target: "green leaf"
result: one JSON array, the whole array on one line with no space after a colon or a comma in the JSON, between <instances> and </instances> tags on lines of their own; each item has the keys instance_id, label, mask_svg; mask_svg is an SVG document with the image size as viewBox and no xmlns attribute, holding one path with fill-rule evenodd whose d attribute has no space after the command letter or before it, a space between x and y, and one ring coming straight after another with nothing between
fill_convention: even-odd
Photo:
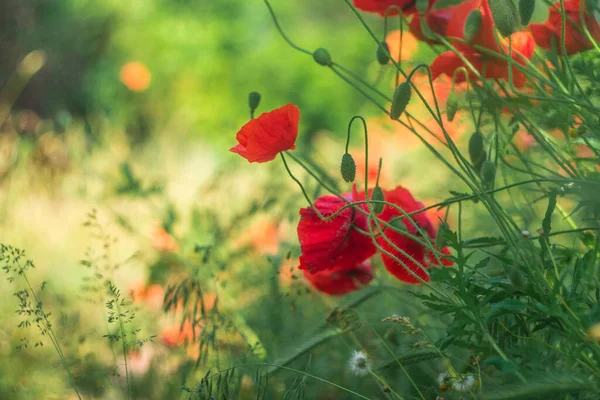
<instances>
[{"instance_id":1,"label":"green leaf","mask_svg":"<svg viewBox=\"0 0 600 400\"><path fill-rule=\"evenodd\" d=\"M485 315L485 320L490 320L502 315L519 313L527 308L526 304L516 299L508 299L491 304L490 309Z\"/></svg>"},{"instance_id":2,"label":"green leaf","mask_svg":"<svg viewBox=\"0 0 600 400\"><path fill-rule=\"evenodd\" d=\"M517 364L510 360L504 360L498 357L491 357L483 361L483 365L492 365L497 369L502 372L517 372L518 368Z\"/></svg>"}]
</instances>

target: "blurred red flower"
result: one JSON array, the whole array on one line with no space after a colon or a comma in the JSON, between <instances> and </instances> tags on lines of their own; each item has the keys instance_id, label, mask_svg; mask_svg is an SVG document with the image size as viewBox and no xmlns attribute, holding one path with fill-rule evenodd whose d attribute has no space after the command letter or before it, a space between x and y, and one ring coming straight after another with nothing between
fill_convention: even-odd
<instances>
[{"instance_id":1,"label":"blurred red flower","mask_svg":"<svg viewBox=\"0 0 600 400\"><path fill-rule=\"evenodd\" d=\"M261 163L273 160L282 151L295 149L295 142L297 137L300 114L298 107L292 104L287 105L269 112L261 114L259 117L251 120L243 126L236 136L239 144L229 150L245 158L250 162L257 162Z\"/></svg>"},{"instance_id":2,"label":"blurred red flower","mask_svg":"<svg viewBox=\"0 0 600 400\"><path fill-rule=\"evenodd\" d=\"M502 39L499 46L496 41L494 23L489 5L487 0L468 0L455 7L449 20L446 33L449 38L456 38L465 41L464 30L465 24L471 12L477 10L481 11L482 20L479 31L468 44L453 40L453 44L463 57L480 73L487 78L508 80L508 62L491 54L484 54L476 50L473 46L479 46L506 57L509 53L509 42L512 43L511 56L515 63L526 65L525 59L531 59L536 44L529 32L515 32L510 39ZM456 70L466 65L455 51L446 51L437 56L430 67L434 79L443 73L452 77ZM512 66L513 84L519 88L526 83L526 77L517 67ZM464 82L466 78L464 73L460 72L457 76L456 82Z\"/></svg>"},{"instance_id":3,"label":"blurred red flower","mask_svg":"<svg viewBox=\"0 0 600 400\"><path fill-rule=\"evenodd\" d=\"M449 22L454 12L454 6L449 6L445 8L433 9L433 7L438 0L430 0L427 9L423 15L423 19L430 30L441 36L446 36ZM433 39L427 38L423 32L422 22L420 14L416 13L410 23L410 32L419 40L429 43L434 44L439 42Z\"/></svg>"},{"instance_id":4,"label":"blurred red flower","mask_svg":"<svg viewBox=\"0 0 600 400\"><path fill-rule=\"evenodd\" d=\"M163 343L167 346L172 347L179 346L185 343L189 343L193 341L195 337L199 335L201 331L201 328L197 326L193 327L191 321L185 321L183 324L177 323L164 327L161 332L160 336Z\"/></svg>"},{"instance_id":5,"label":"blurred red flower","mask_svg":"<svg viewBox=\"0 0 600 400\"><path fill-rule=\"evenodd\" d=\"M300 269L314 273L335 268L339 270L353 268L373 255L376 250L374 245L369 237L359 232L355 227L368 231L367 217L358 210L359 207L366 211L365 205L346 208L330 221L322 221L314 210L310 207L300 209L300 220L297 230L302 253L300 257ZM325 195L317 199L314 204L321 214L325 217L331 216L348 203L344 200L332 195ZM350 201L356 200L356 193L343 195Z\"/></svg>"},{"instance_id":6,"label":"blurred red flower","mask_svg":"<svg viewBox=\"0 0 600 400\"><path fill-rule=\"evenodd\" d=\"M404 11L402 13L406 15L417 11L415 7L416 3L416 0L353 0L353 3L356 8L368 12L381 14L379 15L384 16L387 9L392 6L397 6ZM396 9L392 9L388 14L389 16L398 15L398 11Z\"/></svg>"},{"instance_id":7,"label":"blurred red flower","mask_svg":"<svg viewBox=\"0 0 600 400\"><path fill-rule=\"evenodd\" d=\"M343 295L359 289L363 286L367 285L372 281L373 277L371 264L367 261L350 268L335 268L314 273L304 270L303 272L304 276L310 283L317 290L330 295Z\"/></svg>"},{"instance_id":8,"label":"blurred red flower","mask_svg":"<svg viewBox=\"0 0 600 400\"><path fill-rule=\"evenodd\" d=\"M433 253L423 244L395 230L386 228L382 225L383 233L376 238L378 245L387 253L382 253L382 260L387 270L399 280L408 283L420 283L419 279L412 275L409 270L425 281L429 281L429 276L424 269L433 266L439 266ZM423 209L424 205L420 202L416 201L408 190L400 186L392 190L384 190L385 201L396 205L406 213L409 213ZM435 241L436 231L425 211L411 216L415 223L428 237L430 241ZM377 218L390 224L394 224L394 220L404 215L402 212L387 204ZM404 218L396 223L404 223L404 230L409 234L417 237L421 236L416 227L408 218ZM445 267L453 264L448 259L441 258L442 263ZM394 246L411 256L414 261L395 248ZM441 253L450 254L448 249L444 248ZM360 197L364 198L364 192Z\"/></svg>"},{"instance_id":9,"label":"blurred red flower","mask_svg":"<svg viewBox=\"0 0 600 400\"><path fill-rule=\"evenodd\" d=\"M574 54L594 47L584 33L583 26L584 23L595 41L600 41L600 26L594 16L588 14L585 10L585 4L581 4L580 0L564 0L564 6L565 14L567 17L565 27L565 47L567 55ZM557 48L559 54L563 54L561 41L562 37L562 18L560 2L555 2L549 9L549 16L545 23L541 24L531 24L530 29L537 44L544 49L550 49L552 46L552 40L556 40ZM580 11L582 5L584 8L582 21Z\"/></svg>"}]
</instances>

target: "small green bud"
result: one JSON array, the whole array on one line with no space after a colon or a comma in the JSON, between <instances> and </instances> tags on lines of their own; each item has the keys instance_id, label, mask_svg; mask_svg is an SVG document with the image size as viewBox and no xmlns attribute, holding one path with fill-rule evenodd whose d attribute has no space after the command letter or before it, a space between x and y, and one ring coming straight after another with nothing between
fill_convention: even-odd
<instances>
[{"instance_id":1,"label":"small green bud","mask_svg":"<svg viewBox=\"0 0 600 400\"><path fill-rule=\"evenodd\" d=\"M313 59L320 65L324 66L328 66L332 64L332 60L330 54L326 49L322 48L318 48L313 54Z\"/></svg>"},{"instance_id":2,"label":"small green bud","mask_svg":"<svg viewBox=\"0 0 600 400\"><path fill-rule=\"evenodd\" d=\"M503 36L507 37L518 30L520 25L520 17L512 0L488 0L489 5L492 12L493 19L498 30Z\"/></svg>"},{"instance_id":3,"label":"small green bud","mask_svg":"<svg viewBox=\"0 0 600 400\"><path fill-rule=\"evenodd\" d=\"M408 82L402 82L396 89L394 93L391 107L390 112L390 116L393 120L397 120L401 116L404 111L410 100L411 94L411 88Z\"/></svg>"},{"instance_id":4,"label":"small green bud","mask_svg":"<svg viewBox=\"0 0 600 400\"><path fill-rule=\"evenodd\" d=\"M471 137L469 141L469 154L472 164L476 167L482 163L485 159L485 155L483 135L479 132L475 132Z\"/></svg>"},{"instance_id":5,"label":"small green bud","mask_svg":"<svg viewBox=\"0 0 600 400\"><path fill-rule=\"evenodd\" d=\"M378 186L376 186L373 190L371 200L380 201L384 201L384 194L382 189ZM379 214L383 211L384 205L383 203L373 203L372 206L373 211L377 214Z\"/></svg>"},{"instance_id":6,"label":"small green bud","mask_svg":"<svg viewBox=\"0 0 600 400\"><path fill-rule=\"evenodd\" d=\"M341 173L343 180L349 183L355 181L356 171L356 165L354 160L351 154L345 153L342 158L341 167Z\"/></svg>"},{"instance_id":7,"label":"small green bud","mask_svg":"<svg viewBox=\"0 0 600 400\"><path fill-rule=\"evenodd\" d=\"M482 13L478 10L473 10L469 15L466 21L464 28L464 36L466 41L469 42L477 35L481 27L482 21Z\"/></svg>"},{"instance_id":8,"label":"small green bud","mask_svg":"<svg viewBox=\"0 0 600 400\"><path fill-rule=\"evenodd\" d=\"M387 53L383 50L386 49L388 54L390 50L388 44L384 41L385 42L381 42L381 45L377 47L376 57L379 64L384 65L388 64L390 60L390 59Z\"/></svg>"},{"instance_id":9,"label":"small green bud","mask_svg":"<svg viewBox=\"0 0 600 400\"><path fill-rule=\"evenodd\" d=\"M254 112L258 107L260 103L261 99L261 94L257 92L254 91L249 93L248 100L248 104L251 111L252 112Z\"/></svg>"},{"instance_id":10,"label":"small green bud","mask_svg":"<svg viewBox=\"0 0 600 400\"><path fill-rule=\"evenodd\" d=\"M488 187L490 187L493 185L496 173L496 166L491 160L487 160L483 162L481 169L481 175L483 183Z\"/></svg>"},{"instance_id":11,"label":"small green bud","mask_svg":"<svg viewBox=\"0 0 600 400\"><path fill-rule=\"evenodd\" d=\"M446 107L446 112L448 121L452 122L453 121L457 111L458 111L459 105L458 98L454 92L451 92L447 100Z\"/></svg>"},{"instance_id":12,"label":"small green bud","mask_svg":"<svg viewBox=\"0 0 600 400\"><path fill-rule=\"evenodd\" d=\"M527 26L529 23L534 12L535 6L535 0L519 0L519 13L522 25Z\"/></svg>"},{"instance_id":13,"label":"small green bud","mask_svg":"<svg viewBox=\"0 0 600 400\"><path fill-rule=\"evenodd\" d=\"M406 225L400 217L395 217L389 222L392 227L393 227L394 231L399 232L408 232L407 226Z\"/></svg>"}]
</instances>

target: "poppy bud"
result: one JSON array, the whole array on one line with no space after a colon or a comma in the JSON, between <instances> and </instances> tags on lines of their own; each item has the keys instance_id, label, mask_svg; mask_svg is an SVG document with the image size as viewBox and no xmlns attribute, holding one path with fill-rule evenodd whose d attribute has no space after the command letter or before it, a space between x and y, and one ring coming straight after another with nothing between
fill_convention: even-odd
<instances>
[{"instance_id":1,"label":"poppy bud","mask_svg":"<svg viewBox=\"0 0 600 400\"><path fill-rule=\"evenodd\" d=\"M452 122L455 116L459 106L458 98L454 92L451 92L447 100L446 107L446 112L448 121Z\"/></svg>"},{"instance_id":2,"label":"poppy bud","mask_svg":"<svg viewBox=\"0 0 600 400\"><path fill-rule=\"evenodd\" d=\"M512 1L513 0L488 0L489 5L492 12L492 16L495 23L496 27L501 34L506 37L517 31L520 24L520 18L516 8Z\"/></svg>"},{"instance_id":3,"label":"poppy bud","mask_svg":"<svg viewBox=\"0 0 600 400\"><path fill-rule=\"evenodd\" d=\"M410 100L411 92L411 88L408 82L402 82L396 89L394 93L391 107L390 112L390 116L393 120L397 120L401 115L404 111Z\"/></svg>"},{"instance_id":4,"label":"poppy bud","mask_svg":"<svg viewBox=\"0 0 600 400\"><path fill-rule=\"evenodd\" d=\"M473 10L469 15L466 21L464 28L464 37L467 42L471 41L471 39L477 35L480 29L482 22L482 13L478 10Z\"/></svg>"},{"instance_id":5,"label":"poppy bud","mask_svg":"<svg viewBox=\"0 0 600 400\"><path fill-rule=\"evenodd\" d=\"M529 24L535 8L535 0L519 0L519 13L521 21L521 23L525 26Z\"/></svg>"},{"instance_id":6,"label":"poppy bud","mask_svg":"<svg viewBox=\"0 0 600 400\"><path fill-rule=\"evenodd\" d=\"M331 65L332 61L330 54L326 49L322 48L318 48L313 54L313 58L318 64L323 66L327 66Z\"/></svg>"},{"instance_id":7,"label":"poppy bud","mask_svg":"<svg viewBox=\"0 0 600 400\"><path fill-rule=\"evenodd\" d=\"M483 162L481 169L481 175L483 183L488 187L492 186L494 181L496 172L496 168L495 164L491 161L487 160Z\"/></svg>"},{"instance_id":8,"label":"poppy bud","mask_svg":"<svg viewBox=\"0 0 600 400\"><path fill-rule=\"evenodd\" d=\"M251 112L254 112L259 105L261 100L261 94L253 91L249 93L248 101L249 109L250 107Z\"/></svg>"},{"instance_id":9,"label":"poppy bud","mask_svg":"<svg viewBox=\"0 0 600 400\"><path fill-rule=\"evenodd\" d=\"M390 224L396 232L408 232L406 225L400 217L394 217L390 222Z\"/></svg>"},{"instance_id":10,"label":"poppy bud","mask_svg":"<svg viewBox=\"0 0 600 400\"><path fill-rule=\"evenodd\" d=\"M483 135L479 132L475 132L471 137L469 141L469 154L472 164L476 167L481 165L485 158L485 154L484 145Z\"/></svg>"},{"instance_id":11,"label":"poppy bud","mask_svg":"<svg viewBox=\"0 0 600 400\"><path fill-rule=\"evenodd\" d=\"M388 55L385 50L383 49L387 50L387 53L389 53L389 48L388 44L384 41L385 42L381 42L381 45L377 47L377 50L376 55L378 63L382 65L385 65L389 63L390 59Z\"/></svg>"},{"instance_id":12,"label":"poppy bud","mask_svg":"<svg viewBox=\"0 0 600 400\"><path fill-rule=\"evenodd\" d=\"M349 183L355 181L356 171L356 166L355 162L353 158L349 153L345 153L342 158L341 167L341 173L343 180Z\"/></svg>"},{"instance_id":13,"label":"poppy bud","mask_svg":"<svg viewBox=\"0 0 600 400\"><path fill-rule=\"evenodd\" d=\"M384 201L384 194L382 189L378 186L377 186L373 189L371 201L372 200L379 201ZM373 211L377 214L379 214L383 211L384 205L383 203L374 203L372 206Z\"/></svg>"}]
</instances>

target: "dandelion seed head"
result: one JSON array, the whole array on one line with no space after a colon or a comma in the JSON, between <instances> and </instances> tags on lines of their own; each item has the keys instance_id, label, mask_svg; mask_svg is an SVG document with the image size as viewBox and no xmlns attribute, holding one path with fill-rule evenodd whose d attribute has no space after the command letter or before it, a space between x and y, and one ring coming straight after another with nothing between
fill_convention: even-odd
<instances>
[{"instance_id":1,"label":"dandelion seed head","mask_svg":"<svg viewBox=\"0 0 600 400\"><path fill-rule=\"evenodd\" d=\"M464 392L470 391L475 385L476 381L475 377L471 374L467 374L461 378L456 379L454 383L453 382L452 387L455 391Z\"/></svg>"},{"instance_id":2,"label":"dandelion seed head","mask_svg":"<svg viewBox=\"0 0 600 400\"><path fill-rule=\"evenodd\" d=\"M349 367L352 372L358 376L364 376L368 374L371 367L370 361L366 351L362 350L360 351L354 351L349 361Z\"/></svg>"}]
</instances>

